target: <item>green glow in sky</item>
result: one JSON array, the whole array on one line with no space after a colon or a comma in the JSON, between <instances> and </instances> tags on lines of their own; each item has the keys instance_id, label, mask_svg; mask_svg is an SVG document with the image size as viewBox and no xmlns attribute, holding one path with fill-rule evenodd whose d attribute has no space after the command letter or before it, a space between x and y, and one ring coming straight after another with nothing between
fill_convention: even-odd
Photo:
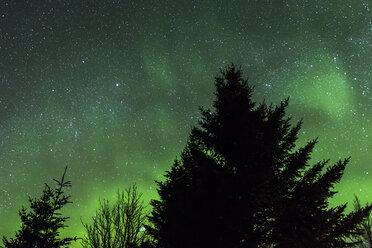
<instances>
[{"instance_id":1,"label":"green glow in sky","mask_svg":"<svg viewBox=\"0 0 372 248\"><path fill-rule=\"evenodd\" d=\"M342 68L337 62L337 58L335 57L333 62L319 62L319 56L317 61L316 58L312 60L309 68L305 68L292 80L297 80L296 85L290 95L301 95L295 98L293 104L299 104L304 105L316 112L321 112L328 116L336 121L347 121L351 116L351 109L356 109L353 103L352 88L347 77L345 76L346 72Z\"/></svg>"},{"instance_id":2,"label":"green glow in sky","mask_svg":"<svg viewBox=\"0 0 372 248\"><path fill-rule=\"evenodd\" d=\"M332 163L347 156L353 157L338 188L340 192L333 200L335 204L351 201L356 193L363 202L372 202L372 169L370 152L372 132L371 60L372 56L372 5L367 1L330 1L318 0L264 1L258 0L222 2L205 0L188 1L51 1L1 1L0 6L0 202L0 235L12 236L19 226L18 210L27 202L27 196L40 196L44 182L52 183L51 178L59 178L65 166L69 166L68 177L72 182L71 192L73 203L63 212L71 218L66 234L80 235L83 229L79 219L89 220L98 205L98 199L113 199L116 191L136 182L146 202L157 196L154 180L159 180L183 149L190 130L200 116L198 106L211 107L213 99L214 79L220 68L231 62L240 64L250 83L255 86L254 100L278 103L290 95L289 113L294 121L304 118L299 145L319 136L319 142L313 155L313 161L330 158Z\"/></svg>"}]
</instances>

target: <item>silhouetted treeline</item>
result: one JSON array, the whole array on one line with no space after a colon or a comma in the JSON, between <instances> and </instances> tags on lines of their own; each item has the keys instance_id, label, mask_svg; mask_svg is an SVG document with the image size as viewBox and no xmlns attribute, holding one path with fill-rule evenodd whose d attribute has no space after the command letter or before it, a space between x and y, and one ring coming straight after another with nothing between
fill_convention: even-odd
<instances>
[{"instance_id":1,"label":"silhouetted treeline","mask_svg":"<svg viewBox=\"0 0 372 248\"><path fill-rule=\"evenodd\" d=\"M148 216L140 194L135 186L129 187L124 193L118 193L118 200L112 206L105 200L101 201L95 216L87 223L83 223L87 234L82 239L82 246L88 248L113 248L117 247L134 248L244 248L298 248L371 247L372 241L370 218L371 205L362 206L356 198L354 211L345 214L346 204L330 207L328 203L330 198L336 194L334 187L341 179L350 158L339 161L332 165L326 160L313 164L308 163L317 140L311 140L301 148L295 146L303 121L298 121L293 126L291 118L286 116L286 109L290 100L285 100L277 106L252 101L253 89L242 76L242 70L231 64L215 79L216 93L213 109L201 109L202 118L198 126L192 129L186 146L180 157L165 175L165 180L157 182L159 199L151 201L152 211ZM4 247L30 248L65 247L77 238L60 239L58 230L67 227L64 223L67 217L61 217L59 210L69 202L63 190L71 184L64 181L66 169L61 180L57 181L57 187L53 190L46 184L42 197L38 199L30 199L31 211L20 210L22 224L21 229L12 239L3 238Z\"/></svg>"}]
</instances>

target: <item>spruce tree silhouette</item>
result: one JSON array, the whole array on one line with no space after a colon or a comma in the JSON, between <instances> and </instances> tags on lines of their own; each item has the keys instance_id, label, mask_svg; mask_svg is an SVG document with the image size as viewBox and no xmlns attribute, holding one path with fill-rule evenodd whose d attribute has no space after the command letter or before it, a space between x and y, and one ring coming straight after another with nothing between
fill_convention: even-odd
<instances>
[{"instance_id":1,"label":"spruce tree silhouette","mask_svg":"<svg viewBox=\"0 0 372 248\"><path fill-rule=\"evenodd\" d=\"M292 127L285 111L288 104L288 99L276 107L264 103L258 104L252 101L252 87L248 86L247 80L243 79L241 69L232 65L221 71L221 75L215 79L216 91L216 98L213 111L201 108L202 119L199 123L200 127L193 127L188 142L180 160L176 160L170 170L166 172L164 181L157 182L160 199L152 201L153 210L150 219L151 225L147 227L156 242L157 248L242 247L342 247L348 244L347 239L358 233L358 225L368 214L372 207L367 206L349 214L344 214L345 205L329 208L328 199L334 195L333 185L340 180L348 160L339 162L322 172L326 165L326 161L313 165L309 165L310 155L317 141L313 140L303 147L295 150L295 144L302 120Z\"/></svg>"},{"instance_id":2,"label":"spruce tree silhouette","mask_svg":"<svg viewBox=\"0 0 372 248\"><path fill-rule=\"evenodd\" d=\"M67 166L60 181L55 179L53 179L58 185L53 189L46 183L42 196L38 199L29 198L31 211L27 212L27 209L23 207L19 213L22 223L21 230L16 233L14 238L7 239L6 237L3 237L3 243L5 248L58 248L68 245L77 238L67 238L59 239L59 229L67 227L64 223L69 217L62 217L60 211L62 207L71 202L69 200L70 196L65 194L64 189L71 186L71 181L65 181L65 177L67 169Z\"/></svg>"}]
</instances>

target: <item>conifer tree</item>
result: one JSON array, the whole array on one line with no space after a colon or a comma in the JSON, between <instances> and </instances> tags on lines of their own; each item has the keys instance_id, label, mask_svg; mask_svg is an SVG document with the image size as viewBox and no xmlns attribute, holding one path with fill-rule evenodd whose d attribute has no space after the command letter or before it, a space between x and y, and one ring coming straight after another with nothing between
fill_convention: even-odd
<instances>
[{"instance_id":1,"label":"conifer tree","mask_svg":"<svg viewBox=\"0 0 372 248\"><path fill-rule=\"evenodd\" d=\"M166 172L164 181L157 182L160 199L152 201L153 210L150 219L152 225L148 227L159 248L238 247L341 247L349 245L346 240L359 232L358 225L369 213L371 205L349 214L344 213L346 205L330 208L327 201L336 193L333 189L334 184L339 182L348 160L341 161L330 167L326 167L327 161L320 162L314 165L309 164L310 156L317 140L313 140L297 150L295 145L302 120L291 126L291 119L285 116L288 103L288 99L275 107L264 103L256 104L252 99L253 88L249 86L247 80L242 78L241 69L231 64L215 80L216 88L214 110L201 108L202 118L198 126L192 129L188 142L179 160L176 160L170 170Z\"/></svg>"},{"instance_id":2,"label":"conifer tree","mask_svg":"<svg viewBox=\"0 0 372 248\"><path fill-rule=\"evenodd\" d=\"M72 186L70 181L65 181L65 177L67 169L66 167L61 180L52 179L58 184L55 188L52 188L46 183L41 197L37 199L29 197L30 208L29 212L24 206L19 213L22 222L21 229L15 234L15 238L11 238L8 240L5 236L3 239L4 248L57 248L69 245L75 238L59 238L59 230L66 227L65 222L69 217L63 217L59 211L67 204L72 202L69 201L70 196L65 194L65 189Z\"/></svg>"}]
</instances>

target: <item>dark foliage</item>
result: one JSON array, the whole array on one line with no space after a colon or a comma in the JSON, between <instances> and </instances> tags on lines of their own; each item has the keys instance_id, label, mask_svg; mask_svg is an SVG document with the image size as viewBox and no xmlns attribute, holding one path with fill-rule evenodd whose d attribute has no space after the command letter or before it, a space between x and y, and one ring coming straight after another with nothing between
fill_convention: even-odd
<instances>
[{"instance_id":1,"label":"dark foliage","mask_svg":"<svg viewBox=\"0 0 372 248\"><path fill-rule=\"evenodd\" d=\"M143 248L148 247L150 241L146 241L147 233L144 227L147 216L143 201L141 200L142 194L138 193L136 185L132 185L124 192L118 192L118 199L114 204L110 205L108 200L103 200L100 205L90 223L83 223L87 234L82 240L82 247L87 248L138 248L143 242Z\"/></svg>"},{"instance_id":2,"label":"dark foliage","mask_svg":"<svg viewBox=\"0 0 372 248\"><path fill-rule=\"evenodd\" d=\"M343 247L352 244L345 241L359 233L358 225L371 209L371 205L348 214L344 213L345 205L330 208L327 201L336 193L332 187L341 180L348 159L341 161L332 166L326 167L327 161L320 162L314 165L309 165L310 155L317 141L313 140L303 147L296 149L295 144L302 121L292 126L285 112L288 103L288 99L275 107L263 103L257 105L251 98L253 90L242 77L240 69L232 65L223 70L220 76L215 79L217 100L213 103L215 110L201 109L202 115L200 126L192 129L188 143L179 160L175 161L170 171L166 171L165 180L157 183L160 200L152 200L153 211L150 220L151 224L148 228L159 248L243 247Z\"/></svg>"},{"instance_id":3,"label":"dark foliage","mask_svg":"<svg viewBox=\"0 0 372 248\"><path fill-rule=\"evenodd\" d=\"M72 202L69 201L70 196L65 194L65 188L70 187L72 182L68 181L65 181L65 177L67 169L67 166L60 181L53 179L57 184L56 188L52 188L46 183L41 197L37 199L29 198L30 206L30 211L23 207L19 213L22 223L21 230L16 233L15 238L10 238L9 240L5 237L3 237L3 243L5 248L56 248L63 247L70 244L70 243L77 238L59 238L59 230L68 226L64 224L68 217L63 217L59 211L67 204Z\"/></svg>"},{"instance_id":4,"label":"dark foliage","mask_svg":"<svg viewBox=\"0 0 372 248\"><path fill-rule=\"evenodd\" d=\"M371 248L372 246L372 221L371 216L368 216L368 218L366 218L360 223L361 233L361 234L355 237L355 241L358 242L355 247L362 248ZM362 208L359 200L357 196L355 196L354 205L355 210L358 211Z\"/></svg>"},{"instance_id":5,"label":"dark foliage","mask_svg":"<svg viewBox=\"0 0 372 248\"><path fill-rule=\"evenodd\" d=\"M147 241L142 242L139 247L140 248L155 248L154 244L149 240L145 240Z\"/></svg>"}]
</instances>

